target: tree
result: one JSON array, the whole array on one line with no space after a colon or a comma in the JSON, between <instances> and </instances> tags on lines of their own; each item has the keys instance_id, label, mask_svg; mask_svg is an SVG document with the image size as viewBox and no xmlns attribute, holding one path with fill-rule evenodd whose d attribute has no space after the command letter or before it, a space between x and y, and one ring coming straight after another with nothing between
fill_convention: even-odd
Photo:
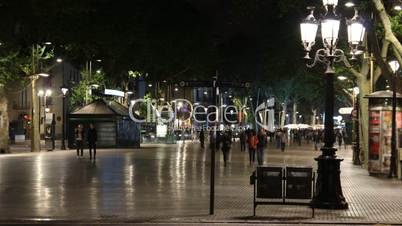
<instances>
[{"instance_id":1,"label":"tree","mask_svg":"<svg viewBox=\"0 0 402 226\"><path fill-rule=\"evenodd\" d=\"M376 15L372 22L368 28L368 43L371 48L374 58L367 58L363 57L360 62L360 69L355 69L350 66L349 69L353 75L360 90L359 98L360 108L359 114L360 124L360 142L362 149L361 158L367 165L368 157L368 100L364 97L375 89L375 84L382 75L389 79L392 74L387 64L387 59L390 54L389 50L391 49L394 56L396 57L400 64L402 64L402 48L401 43L397 37L401 37L402 33L401 24L401 12L397 15L391 16L387 13L382 0L372 0L371 3L375 11ZM374 75L371 82L369 74L371 64L374 70L370 72ZM372 90L372 82L374 86ZM379 20L375 20L377 17Z\"/></svg>"},{"instance_id":2,"label":"tree","mask_svg":"<svg viewBox=\"0 0 402 226\"><path fill-rule=\"evenodd\" d=\"M16 64L18 62L17 57L18 59L18 52L11 52L3 50L0 54L1 54L2 58L0 58L0 153L9 152L9 127L8 108L8 104L7 93L13 85L12 84L16 82L19 77L16 69L18 68Z\"/></svg>"},{"instance_id":3,"label":"tree","mask_svg":"<svg viewBox=\"0 0 402 226\"><path fill-rule=\"evenodd\" d=\"M92 93L92 89L96 89L100 87L105 87L106 83L105 77L105 73L101 70L94 74L90 76L89 71L85 69L81 71L82 78L78 84L73 85L71 90L70 105L72 110L76 109L101 98L101 96L96 94L97 93Z\"/></svg>"}]
</instances>

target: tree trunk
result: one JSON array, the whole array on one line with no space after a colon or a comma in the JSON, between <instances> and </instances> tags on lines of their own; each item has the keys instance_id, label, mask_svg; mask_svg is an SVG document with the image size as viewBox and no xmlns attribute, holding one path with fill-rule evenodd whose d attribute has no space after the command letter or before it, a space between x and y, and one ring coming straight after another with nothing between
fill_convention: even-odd
<instances>
[{"instance_id":1,"label":"tree trunk","mask_svg":"<svg viewBox=\"0 0 402 226\"><path fill-rule=\"evenodd\" d=\"M312 112L313 113L311 119L311 124L312 126L316 125L316 119L317 113L317 109L313 109Z\"/></svg>"},{"instance_id":2,"label":"tree trunk","mask_svg":"<svg viewBox=\"0 0 402 226\"><path fill-rule=\"evenodd\" d=\"M285 125L286 116L287 108L287 101L284 101L284 104L282 104L282 112L280 122L280 128L283 128Z\"/></svg>"},{"instance_id":3,"label":"tree trunk","mask_svg":"<svg viewBox=\"0 0 402 226\"><path fill-rule=\"evenodd\" d=\"M360 136L360 145L361 149L360 156L362 162L365 167L367 167L368 161L368 149L369 145L368 134L368 124L369 120L368 107L368 99L363 97L370 93L370 80L368 80L364 78L358 80L360 90L359 97L359 105L360 103L359 112L359 122L360 130L359 128Z\"/></svg>"},{"instance_id":4,"label":"tree trunk","mask_svg":"<svg viewBox=\"0 0 402 226\"><path fill-rule=\"evenodd\" d=\"M40 150L40 137L39 120L38 116L39 112L39 102L37 97L36 84L36 80L37 79L33 78L31 84L32 85L31 90L31 103L32 107L31 118L32 116L31 122L32 120L31 127L31 137L30 135L31 141L31 152L39 152Z\"/></svg>"},{"instance_id":5,"label":"tree trunk","mask_svg":"<svg viewBox=\"0 0 402 226\"><path fill-rule=\"evenodd\" d=\"M9 153L9 127L8 108L8 101L3 91L1 89L0 91L0 153Z\"/></svg>"},{"instance_id":6,"label":"tree trunk","mask_svg":"<svg viewBox=\"0 0 402 226\"><path fill-rule=\"evenodd\" d=\"M126 82L123 84L124 88L124 94L123 105L127 107L129 106L129 100L128 102L129 97L128 90L128 82Z\"/></svg>"},{"instance_id":7,"label":"tree trunk","mask_svg":"<svg viewBox=\"0 0 402 226\"><path fill-rule=\"evenodd\" d=\"M292 118L292 122L293 124L297 124L297 112L296 114L297 110L297 105L296 101L293 101L293 109Z\"/></svg>"}]
</instances>

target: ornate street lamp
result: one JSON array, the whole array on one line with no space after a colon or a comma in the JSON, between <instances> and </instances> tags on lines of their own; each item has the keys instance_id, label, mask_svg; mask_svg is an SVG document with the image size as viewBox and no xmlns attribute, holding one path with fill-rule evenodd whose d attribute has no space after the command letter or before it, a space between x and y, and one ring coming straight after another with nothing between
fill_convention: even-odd
<instances>
[{"instance_id":1,"label":"ornate street lamp","mask_svg":"<svg viewBox=\"0 0 402 226\"><path fill-rule=\"evenodd\" d=\"M322 0L325 7L325 16L317 22L314 16L314 9L310 7L310 14L300 25L302 43L307 53L305 58L309 59L309 53L314 45L319 25L320 26L323 48L317 50L312 64L307 64L307 67L312 68L319 62L326 65L325 77L326 81L325 118L324 146L321 148L322 154L315 159L318 164L316 188L316 194L310 204L316 208L333 209L347 209L348 205L343 195L340 178L340 162L344 159L339 159L335 154L337 149L332 146L335 141L333 116L334 112L334 63L343 62L347 67L351 67L345 55L343 50L337 48L338 40L338 35L341 23L339 17L336 13L337 0ZM364 34L365 30L361 19L355 13L355 17L348 21L349 45L352 49L353 54L363 41Z\"/></svg>"},{"instance_id":2,"label":"ornate street lamp","mask_svg":"<svg viewBox=\"0 0 402 226\"><path fill-rule=\"evenodd\" d=\"M358 54L358 47L362 45L362 43L365 33L364 21L362 17L358 14L358 11L355 7L355 13L354 17L346 22L347 23L348 39L349 45L351 49L352 57L351 59L354 60L356 59L356 55Z\"/></svg>"},{"instance_id":3,"label":"ornate street lamp","mask_svg":"<svg viewBox=\"0 0 402 226\"><path fill-rule=\"evenodd\" d=\"M65 142L65 134L66 130L65 125L66 118L65 109L65 103L66 95L69 90L69 88L65 86L64 86L60 87L60 88L63 95L62 110L63 119L62 120L62 137L61 150L65 150L66 149Z\"/></svg>"},{"instance_id":4,"label":"ornate street lamp","mask_svg":"<svg viewBox=\"0 0 402 226\"><path fill-rule=\"evenodd\" d=\"M392 91L392 124L391 145L391 160L389 176L391 178L396 176L397 174L397 169L396 158L397 154L396 139L396 108L397 102L396 93L397 73L398 70L400 65L399 65L398 61L394 60L389 62L389 65L394 75L393 74Z\"/></svg>"}]
</instances>

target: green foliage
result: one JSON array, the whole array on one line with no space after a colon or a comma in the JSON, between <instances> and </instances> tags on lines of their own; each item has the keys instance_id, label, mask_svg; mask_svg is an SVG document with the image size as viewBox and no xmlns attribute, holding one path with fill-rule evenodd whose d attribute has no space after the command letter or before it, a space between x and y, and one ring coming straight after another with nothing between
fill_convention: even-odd
<instances>
[{"instance_id":1,"label":"green foliage","mask_svg":"<svg viewBox=\"0 0 402 226\"><path fill-rule=\"evenodd\" d=\"M96 73L90 76L89 77L89 73L86 69L81 72L82 79L79 83L72 87L71 91L70 104L70 105L72 109L76 109L86 104L86 102L90 103L101 98L101 96L97 95L96 96L96 92L92 92L91 96L89 92L91 88L94 91L104 88L106 84L105 76L104 72L100 69L100 73Z\"/></svg>"},{"instance_id":2,"label":"green foliage","mask_svg":"<svg viewBox=\"0 0 402 226\"><path fill-rule=\"evenodd\" d=\"M47 61L53 57L53 50L46 47L47 46L34 45L26 50L30 51L24 51L20 49L13 49L8 46L2 46L0 53L0 84L3 84L7 90L14 90L23 87L23 83L29 82L29 76L33 74L43 72L47 72L49 68L43 68L39 66L47 65Z\"/></svg>"},{"instance_id":3,"label":"green foliage","mask_svg":"<svg viewBox=\"0 0 402 226\"><path fill-rule=\"evenodd\" d=\"M142 73L138 71L129 70L128 73L128 77L131 78L135 78L133 79L138 78L142 76Z\"/></svg>"},{"instance_id":4,"label":"green foliage","mask_svg":"<svg viewBox=\"0 0 402 226\"><path fill-rule=\"evenodd\" d=\"M36 44L29 48L29 53L26 54L26 56L21 56L23 60L22 60L20 64L20 68L25 75L28 76L39 73L44 72L48 72L52 65L47 68L42 68L43 63L46 63L46 61L54 57L54 53L53 49L49 48L45 45L40 45Z\"/></svg>"},{"instance_id":5,"label":"green foliage","mask_svg":"<svg viewBox=\"0 0 402 226\"><path fill-rule=\"evenodd\" d=\"M402 11L399 11L399 13L391 17L390 18L392 29L396 36L398 37L402 36Z\"/></svg>"},{"instance_id":6,"label":"green foliage","mask_svg":"<svg viewBox=\"0 0 402 226\"><path fill-rule=\"evenodd\" d=\"M13 82L17 81L20 77L17 75L21 72L18 69L19 53L17 52L11 52L7 53L3 53L1 58L0 59L0 84L4 86L5 86L11 82Z\"/></svg>"}]
</instances>

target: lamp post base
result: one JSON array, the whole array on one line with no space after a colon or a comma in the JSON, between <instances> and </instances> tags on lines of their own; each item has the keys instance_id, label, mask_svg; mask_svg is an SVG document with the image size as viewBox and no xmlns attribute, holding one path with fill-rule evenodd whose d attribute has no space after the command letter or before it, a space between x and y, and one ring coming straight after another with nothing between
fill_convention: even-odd
<instances>
[{"instance_id":1,"label":"lamp post base","mask_svg":"<svg viewBox=\"0 0 402 226\"><path fill-rule=\"evenodd\" d=\"M318 164L316 188L316 193L311 203L314 208L323 209L348 209L348 204L345 199L342 192L340 177L340 163L344 159L338 159L335 154L336 150L337 149L333 148L324 147L320 150L324 153L315 159Z\"/></svg>"}]
</instances>

